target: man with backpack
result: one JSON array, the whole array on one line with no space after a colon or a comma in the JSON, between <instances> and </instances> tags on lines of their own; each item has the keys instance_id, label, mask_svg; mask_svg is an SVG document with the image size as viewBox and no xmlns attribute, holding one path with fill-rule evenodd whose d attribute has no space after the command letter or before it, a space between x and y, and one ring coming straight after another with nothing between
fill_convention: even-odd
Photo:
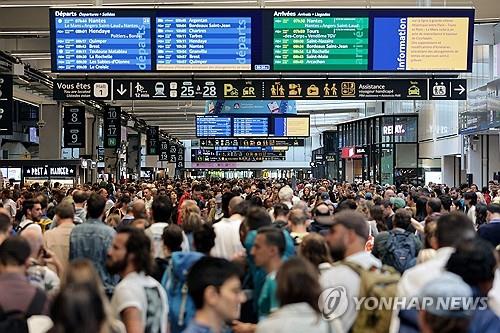
<instances>
[{"instance_id":1,"label":"man with backpack","mask_svg":"<svg viewBox=\"0 0 500 333\"><path fill-rule=\"evenodd\" d=\"M373 255L381 260L383 264L394 267L398 272L402 273L409 268L415 266L418 253L422 247L421 241L412 233L407 230L411 224L412 215L410 210L400 208L395 212L393 219L393 229L389 231L385 231L378 234L375 238L372 253Z\"/></svg>"},{"instance_id":2,"label":"man with backpack","mask_svg":"<svg viewBox=\"0 0 500 333\"><path fill-rule=\"evenodd\" d=\"M6 239L0 246L0 290L3 290L0 294L0 332L28 332L27 319L33 315L47 315L49 311L49 303L45 292L37 288L29 283L26 277L26 270L29 264L31 249L27 241L20 237L16 236Z\"/></svg>"},{"instance_id":3,"label":"man with backpack","mask_svg":"<svg viewBox=\"0 0 500 333\"><path fill-rule=\"evenodd\" d=\"M35 229L42 233L42 229L38 222L40 222L42 215L42 207L39 201L32 199L28 199L24 201L22 210L23 216L22 220L16 229L16 233L19 235L25 230L29 228L31 229Z\"/></svg>"},{"instance_id":4,"label":"man with backpack","mask_svg":"<svg viewBox=\"0 0 500 333\"><path fill-rule=\"evenodd\" d=\"M343 259L321 275L320 283L323 288L337 288L342 289L347 297L348 305L346 311L340 318L344 331L362 332L367 331L381 332L388 331L392 311L372 310L372 316L362 308L358 311L355 306L354 298L383 296L388 297L394 296L399 275L393 270L382 267L382 263L370 253L365 251L365 245L369 236L369 228L364 216L357 212L350 210L346 210L335 214L330 232L326 237L333 257ZM373 286L379 286L379 290L383 290L383 295L372 294ZM377 318L371 321L370 318Z\"/></svg>"}]
</instances>

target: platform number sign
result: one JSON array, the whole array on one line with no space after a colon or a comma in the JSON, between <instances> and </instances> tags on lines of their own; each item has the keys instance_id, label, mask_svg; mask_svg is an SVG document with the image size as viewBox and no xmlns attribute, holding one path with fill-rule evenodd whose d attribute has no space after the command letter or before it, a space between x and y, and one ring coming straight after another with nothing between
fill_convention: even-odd
<instances>
[{"instance_id":1,"label":"platform number sign","mask_svg":"<svg viewBox=\"0 0 500 333\"><path fill-rule=\"evenodd\" d=\"M185 155L185 149L183 146L179 146L177 147L176 162L176 168L179 169L183 169L185 166L184 153Z\"/></svg>"},{"instance_id":2,"label":"platform number sign","mask_svg":"<svg viewBox=\"0 0 500 333\"><path fill-rule=\"evenodd\" d=\"M177 161L177 145L175 144L170 144L169 147L169 162L172 163L176 163Z\"/></svg>"},{"instance_id":3,"label":"platform number sign","mask_svg":"<svg viewBox=\"0 0 500 333\"><path fill-rule=\"evenodd\" d=\"M65 106L64 109L63 123L64 133L64 137L63 144L64 148L85 148L85 106Z\"/></svg>"},{"instance_id":4,"label":"platform number sign","mask_svg":"<svg viewBox=\"0 0 500 333\"><path fill-rule=\"evenodd\" d=\"M13 86L12 77L8 76L0 75L0 135L11 135L13 130L13 123L12 119L13 113Z\"/></svg>"},{"instance_id":5,"label":"platform number sign","mask_svg":"<svg viewBox=\"0 0 500 333\"><path fill-rule=\"evenodd\" d=\"M121 107L107 106L104 112L104 124L103 128L104 140L104 148L116 148L120 146L121 140Z\"/></svg>"},{"instance_id":6,"label":"platform number sign","mask_svg":"<svg viewBox=\"0 0 500 333\"><path fill-rule=\"evenodd\" d=\"M159 127L157 126L151 126L147 128L146 139L147 156L148 155L159 155Z\"/></svg>"},{"instance_id":7,"label":"platform number sign","mask_svg":"<svg viewBox=\"0 0 500 333\"><path fill-rule=\"evenodd\" d=\"M169 142L170 141L162 139L164 140L160 140L160 146L159 161L168 161L169 159Z\"/></svg>"}]
</instances>

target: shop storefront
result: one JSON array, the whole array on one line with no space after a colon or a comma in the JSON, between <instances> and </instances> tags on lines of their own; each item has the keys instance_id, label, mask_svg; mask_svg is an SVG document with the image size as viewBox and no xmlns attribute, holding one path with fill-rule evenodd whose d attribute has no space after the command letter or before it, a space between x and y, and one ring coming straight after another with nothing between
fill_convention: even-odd
<instances>
[{"instance_id":1,"label":"shop storefront","mask_svg":"<svg viewBox=\"0 0 500 333\"><path fill-rule=\"evenodd\" d=\"M63 185L71 187L80 182L80 178L81 160L0 160L0 168L9 172L13 170L20 170L20 176L12 177L14 180L14 184L17 183L28 185L35 183L41 183L48 181L53 184L57 182Z\"/></svg>"},{"instance_id":2,"label":"shop storefront","mask_svg":"<svg viewBox=\"0 0 500 333\"><path fill-rule=\"evenodd\" d=\"M418 168L418 115L396 115L378 115L344 123L337 125L338 138L337 155L339 159L339 169L338 173L339 179L345 181L368 180L382 184L419 183Z\"/></svg>"}]
</instances>

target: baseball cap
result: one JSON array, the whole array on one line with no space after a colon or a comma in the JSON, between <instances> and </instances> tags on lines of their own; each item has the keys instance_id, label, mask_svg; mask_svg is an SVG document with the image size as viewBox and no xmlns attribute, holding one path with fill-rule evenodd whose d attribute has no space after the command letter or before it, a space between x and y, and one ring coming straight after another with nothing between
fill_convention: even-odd
<instances>
[{"instance_id":1,"label":"baseball cap","mask_svg":"<svg viewBox=\"0 0 500 333\"><path fill-rule=\"evenodd\" d=\"M404 199L397 197L392 197L391 196L390 201L393 205L395 209L396 210L401 208L405 208L406 207L406 203Z\"/></svg>"},{"instance_id":2,"label":"baseball cap","mask_svg":"<svg viewBox=\"0 0 500 333\"><path fill-rule=\"evenodd\" d=\"M426 304L425 310L430 313L437 316L444 317L465 318L471 316L473 312L471 308L473 302L470 302L470 298L473 296L472 291L468 284L464 282L460 276L450 272L444 272L437 278L432 280L423 287L420 293L420 298L430 298L433 302L421 300L421 304Z\"/></svg>"},{"instance_id":3,"label":"baseball cap","mask_svg":"<svg viewBox=\"0 0 500 333\"><path fill-rule=\"evenodd\" d=\"M330 200L330 197L328 192L322 192L320 196L321 200L326 201L326 200Z\"/></svg>"},{"instance_id":4,"label":"baseball cap","mask_svg":"<svg viewBox=\"0 0 500 333\"><path fill-rule=\"evenodd\" d=\"M373 198L373 196L371 192L367 192L365 195L365 199L368 200L372 200Z\"/></svg>"}]
</instances>

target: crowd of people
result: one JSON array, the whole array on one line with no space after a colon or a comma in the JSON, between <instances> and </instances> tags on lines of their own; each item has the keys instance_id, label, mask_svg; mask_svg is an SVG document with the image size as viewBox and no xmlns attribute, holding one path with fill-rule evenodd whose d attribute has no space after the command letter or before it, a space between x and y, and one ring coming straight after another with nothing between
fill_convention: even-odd
<instances>
[{"instance_id":1,"label":"crowd of people","mask_svg":"<svg viewBox=\"0 0 500 333\"><path fill-rule=\"evenodd\" d=\"M463 332L500 333L500 185L492 181L480 191L475 184L452 187L432 183L424 187L377 185L369 182L341 183L329 180L223 179L172 179L146 183L116 184L104 182L67 188L46 183L3 189L0 211L0 332L198 333L365 332L421 332L430 333ZM463 305L390 308L359 306L358 298L444 298L462 296L485 300L483 307L469 308ZM332 308L332 291L347 298L346 307L337 315L338 308Z\"/></svg>"}]
</instances>

